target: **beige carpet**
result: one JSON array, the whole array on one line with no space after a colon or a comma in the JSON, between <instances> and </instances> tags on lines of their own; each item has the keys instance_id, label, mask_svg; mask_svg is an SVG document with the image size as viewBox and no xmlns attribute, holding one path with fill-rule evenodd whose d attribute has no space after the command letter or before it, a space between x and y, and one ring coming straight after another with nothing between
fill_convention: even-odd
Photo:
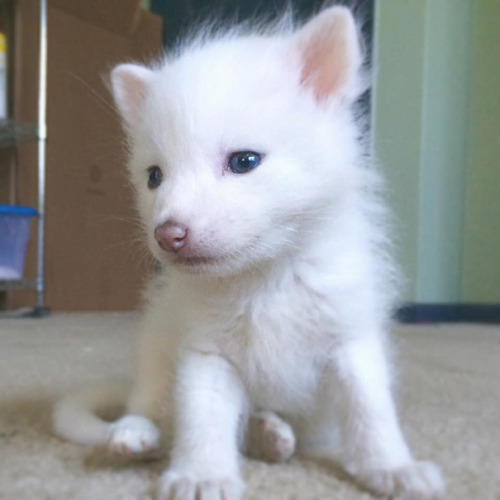
<instances>
[{"instance_id":1,"label":"beige carpet","mask_svg":"<svg viewBox=\"0 0 500 500\"><path fill-rule=\"evenodd\" d=\"M82 314L76 315L59 315L43 320L0 319L0 498L8 500L68 499L81 500L152 499L152 487L165 463L118 463L101 453L59 440L51 435L49 417L51 401L56 394L76 384L113 375L130 374L134 333L138 316L131 314ZM400 348L401 374L399 400L405 431L416 455L434 460L442 465L449 485L448 498L454 500L500 500L500 327L463 326L399 327L395 335ZM295 460L289 464L272 466L256 462L247 463L245 473L248 483L247 500L347 500L372 498L332 471L311 462Z\"/></svg>"}]
</instances>

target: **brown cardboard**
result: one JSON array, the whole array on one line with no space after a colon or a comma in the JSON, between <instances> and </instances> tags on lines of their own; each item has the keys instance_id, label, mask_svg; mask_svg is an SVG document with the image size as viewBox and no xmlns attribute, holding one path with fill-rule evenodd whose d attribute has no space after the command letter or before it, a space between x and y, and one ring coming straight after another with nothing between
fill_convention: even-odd
<instances>
[{"instance_id":1,"label":"brown cardboard","mask_svg":"<svg viewBox=\"0 0 500 500\"><path fill-rule=\"evenodd\" d=\"M49 5L65 13L70 14L78 18L95 26L101 27L108 31L127 36L133 34L134 29L142 14L139 1L124 0L51 0Z\"/></svg>"},{"instance_id":2,"label":"brown cardboard","mask_svg":"<svg viewBox=\"0 0 500 500\"><path fill-rule=\"evenodd\" d=\"M145 60L157 54L161 47L161 22L158 17L140 10L138 0L85 0L49 0L48 23L47 150L46 201L46 252L47 306L56 311L126 310L137 307L143 281L152 267L141 244L132 197L125 176L123 135L105 81L106 76L115 63L132 60ZM17 40L15 113L18 119L33 122L36 118L38 16L32 0L18 0L19 27ZM19 147L20 171L20 197L23 204L36 206L36 142ZM9 299L9 307L19 307L33 304L33 293L11 292ZM34 230L30 243L26 275L33 278L35 272L35 248L36 234Z\"/></svg>"}]
</instances>

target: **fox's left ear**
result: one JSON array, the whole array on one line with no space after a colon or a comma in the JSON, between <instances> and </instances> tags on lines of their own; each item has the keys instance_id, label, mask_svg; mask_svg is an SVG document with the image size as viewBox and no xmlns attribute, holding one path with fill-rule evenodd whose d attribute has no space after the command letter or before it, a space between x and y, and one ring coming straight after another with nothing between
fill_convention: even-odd
<instances>
[{"instance_id":1,"label":"fox's left ear","mask_svg":"<svg viewBox=\"0 0 500 500\"><path fill-rule=\"evenodd\" d=\"M325 10L308 22L294 34L295 50L299 50L299 55L302 66L301 71L301 85L310 88L318 100L325 100L336 99L350 102L358 96L360 88L359 79L359 73L363 60L357 29L352 13L347 7L335 6Z\"/></svg>"}]
</instances>

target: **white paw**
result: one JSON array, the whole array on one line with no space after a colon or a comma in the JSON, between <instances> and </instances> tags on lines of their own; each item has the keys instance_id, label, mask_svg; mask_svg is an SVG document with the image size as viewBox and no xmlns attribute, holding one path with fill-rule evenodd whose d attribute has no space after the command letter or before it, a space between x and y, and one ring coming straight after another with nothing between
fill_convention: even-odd
<instances>
[{"instance_id":1,"label":"white paw","mask_svg":"<svg viewBox=\"0 0 500 500\"><path fill-rule=\"evenodd\" d=\"M261 412L251 415L248 426L247 451L249 456L271 462L282 462L288 460L293 454L295 450L296 441L294 433L290 425L275 414L271 412Z\"/></svg>"},{"instance_id":2,"label":"white paw","mask_svg":"<svg viewBox=\"0 0 500 500\"><path fill-rule=\"evenodd\" d=\"M402 499L407 500L437 500L443 498L445 491L445 483L439 468L431 462L414 462L406 466L393 470L376 470L358 475L358 478L360 482L378 496Z\"/></svg>"},{"instance_id":3,"label":"white paw","mask_svg":"<svg viewBox=\"0 0 500 500\"><path fill-rule=\"evenodd\" d=\"M199 478L189 474L184 474L173 471L166 471L161 478L158 500L241 500L243 493L243 483L237 478Z\"/></svg>"},{"instance_id":4,"label":"white paw","mask_svg":"<svg viewBox=\"0 0 500 500\"><path fill-rule=\"evenodd\" d=\"M135 415L127 415L116 422L112 424L110 437L108 443L108 450L113 453L127 456L149 454L157 450L160 445L160 432L153 422L144 417Z\"/></svg>"}]
</instances>

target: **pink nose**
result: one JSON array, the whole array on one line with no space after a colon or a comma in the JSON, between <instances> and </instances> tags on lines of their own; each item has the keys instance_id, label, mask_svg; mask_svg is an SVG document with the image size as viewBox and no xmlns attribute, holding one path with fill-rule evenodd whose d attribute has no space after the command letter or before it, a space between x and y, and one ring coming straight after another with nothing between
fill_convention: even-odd
<instances>
[{"instance_id":1,"label":"pink nose","mask_svg":"<svg viewBox=\"0 0 500 500\"><path fill-rule=\"evenodd\" d=\"M188 227L173 221L167 221L156 228L154 234L159 245L163 250L176 252L182 248L185 244L187 239L188 231Z\"/></svg>"}]
</instances>

